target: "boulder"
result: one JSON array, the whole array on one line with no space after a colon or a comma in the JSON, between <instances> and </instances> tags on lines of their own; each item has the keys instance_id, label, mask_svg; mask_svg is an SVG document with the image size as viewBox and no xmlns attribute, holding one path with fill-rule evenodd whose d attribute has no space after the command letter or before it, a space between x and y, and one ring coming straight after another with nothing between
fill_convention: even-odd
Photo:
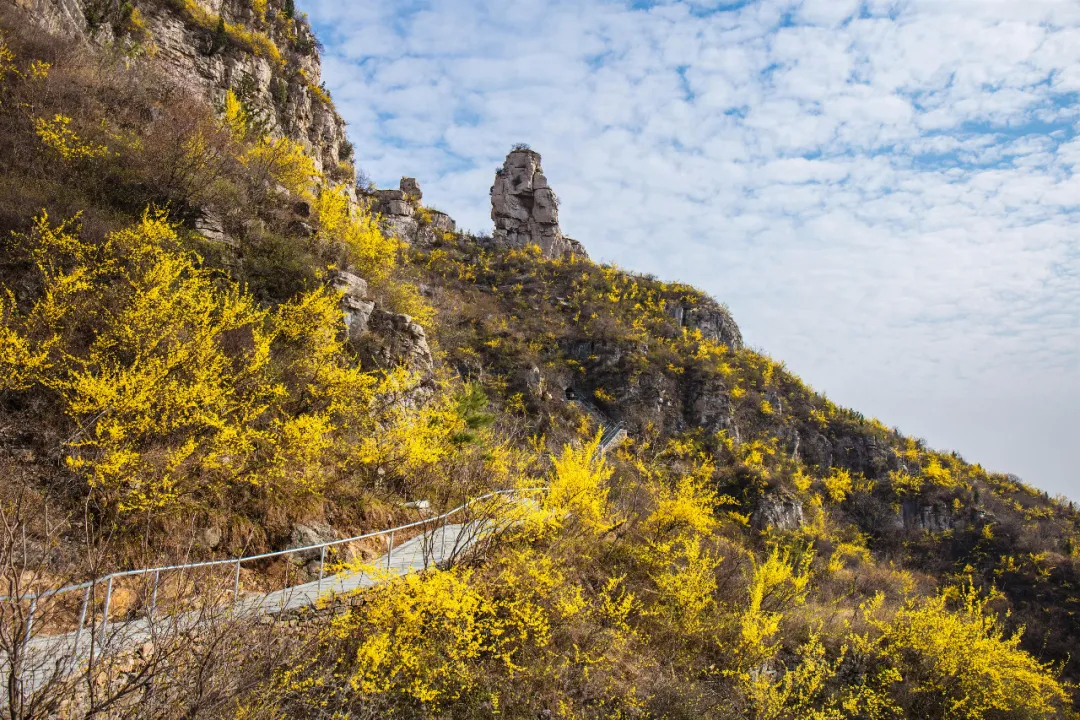
<instances>
[{"instance_id":1,"label":"boulder","mask_svg":"<svg viewBox=\"0 0 1080 720\"><path fill-rule=\"evenodd\" d=\"M222 532L220 528L215 526L209 526L200 531L198 535L198 541L200 545L208 549L215 549L219 546L222 539Z\"/></svg>"},{"instance_id":2,"label":"boulder","mask_svg":"<svg viewBox=\"0 0 1080 720\"><path fill-rule=\"evenodd\" d=\"M310 522L310 523L294 525L290 535L289 548L295 548L306 547L334 541L339 539L337 532L325 522ZM311 549L300 552L292 553L287 556L289 562L295 565L305 565L313 560L317 561L320 557L321 553L319 549Z\"/></svg>"},{"instance_id":3,"label":"boulder","mask_svg":"<svg viewBox=\"0 0 1080 720\"><path fill-rule=\"evenodd\" d=\"M424 329L408 315L392 313L375 308L368 321L368 330L378 338L370 338L373 342L369 349L372 358L379 367L390 367L402 363L411 369L428 375L433 370L433 359Z\"/></svg>"}]
</instances>

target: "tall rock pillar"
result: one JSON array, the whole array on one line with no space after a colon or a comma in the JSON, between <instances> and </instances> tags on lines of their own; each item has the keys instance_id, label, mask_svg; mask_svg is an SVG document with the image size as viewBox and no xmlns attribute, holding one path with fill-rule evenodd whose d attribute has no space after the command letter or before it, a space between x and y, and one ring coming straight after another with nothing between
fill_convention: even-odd
<instances>
[{"instance_id":1,"label":"tall rock pillar","mask_svg":"<svg viewBox=\"0 0 1080 720\"><path fill-rule=\"evenodd\" d=\"M538 245L545 257L554 258L568 254L585 255L585 251L578 242L563 235L558 222L558 201L543 173L540 154L527 148L516 148L507 155L502 168L498 170L491 191L492 212L491 217L495 225L493 238L498 244L513 247L523 247L530 244Z\"/></svg>"}]
</instances>

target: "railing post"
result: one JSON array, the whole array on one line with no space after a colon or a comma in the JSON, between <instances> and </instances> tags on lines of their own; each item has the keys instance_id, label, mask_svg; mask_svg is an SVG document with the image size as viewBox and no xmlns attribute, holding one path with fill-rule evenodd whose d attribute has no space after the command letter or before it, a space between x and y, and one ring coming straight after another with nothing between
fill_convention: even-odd
<instances>
[{"instance_id":1,"label":"railing post","mask_svg":"<svg viewBox=\"0 0 1080 720\"><path fill-rule=\"evenodd\" d=\"M73 672L79 653L79 643L83 629L90 598L91 590L94 584L92 583L85 589L84 597L81 609L78 627L75 635L72 655L72 659L69 672Z\"/></svg>"},{"instance_id":2,"label":"railing post","mask_svg":"<svg viewBox=\"0 0 1080 720\"><path fill-rule=\"evenodd\" d=\"M317 587L317 592L321 595L321 587L324 575L324 570L326 551L326 547L324 544L321 548L318 580Z\"/></svg>"},{"instance_id":3,"label":"railing post","mask_svg":"<svg viewBox=\"0 0 1080 720\"><path fill-rule=\"evenodd\" d=\"M241 563L241 559L237 559L235 568L234 581L233 593L234 597L234 606L238 601L239 583Z\"/></svg>"},{"instance_id":4,"label":"railing post","mask_svg":"<svg viewBox=\"0 0 1080 720\"><path fill-rule=\"evenodd\" d=\"M439 562L441 562L445 559L446 545L446 539L449 513L445 513L443 518L443 522L440 555Z\"/></svg>"},{"instance_id":5,"label":"railing post","mask_svg":"<svg viewBox=\"0 0 1080 720\"><path fill-rule=\"evenodd\" d=\"M113 577L110 575L108 579L107 588L103 613L103 619L101 628L100 641L103 646L105 642L107 627L109 619L109 613L113 583Z\"/></svg>"},{"instance_id":6,"label":"railing post","mask_svg":"<svg viewBox=\"0 0 1080 720\"><path fill-rule=\"evenodd\" d=\"M388 554L387 555L387 570L389 570L391 565L391 561L394 544L394 532L395 531L391 530L390 537Z\"/></svg>"},{"instance_id":7,"label":"railing post","mask_svg":"<svg viewBox=\"0 0 1080 720\"><path fill-rule=\"evenodd\" d=\"M156 608L158 590L160 575L160 570L155 570L153 587L148 619L152 621Z\"/></svg>"},{"instance_id":8,"label":"railing post","mask_svg":"<svg viewBox=\"0 0 1080 720\"><path fill-rule=\"evenodd\" d=\"M29 616L28 618L26 631L23 643L23 654L24 658L31 636L31 635L37 603L37 597L34 597L31 601Z\"/></svg>"}]
</instances>

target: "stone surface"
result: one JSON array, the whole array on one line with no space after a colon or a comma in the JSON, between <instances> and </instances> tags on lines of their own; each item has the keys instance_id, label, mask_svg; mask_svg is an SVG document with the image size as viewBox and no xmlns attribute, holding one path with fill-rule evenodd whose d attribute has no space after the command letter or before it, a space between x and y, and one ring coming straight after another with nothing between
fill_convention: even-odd
<instances>
[{"instance_id":1,"label":"stone surface","mask_svg":"<svg viewBox=\"0 0 1080 720\"><path fill-rule=\"evenodd\" d=\"M411 369L428 375L433 370L433 360L424 329L408 315L387 312L376 307L369 320L369 329L375 337L371 338L368 346L370 355L377 366L388 367L403 364Z\"/></svg>"},{"instance_id":2,"label":"stone surface","mask_svg":"<svg viewBox=\"0 0 1080 720\"><path fill-rule=\"evenodd\" d=\"M401 191L417 202L422 201L422 192L416 179L408 177L402 177L399 186Z\"/></svg>"},{"instance_id":3,"label":"stone surface","mask_svg":"<svg viewBox=\"0 0 1080 720\"><path fill-rule=\"evenodd\" d=\"M195 219L193 224L196 231L208 240L213 242L222 243L227 245L236 246L236 243L225 233L222 219L217 215L208 211L204 211Z\"/></svg>"},{"instance_id":4,"label":"stone surface","mask_svg":"<svg viewBox=\"0 0 1080 720\"><path fill-rule=\"evenodd\" d=\"M328 524L321 522L313 522L294 525L289 540L289 548L303 547L330 542L339 539L337 532ZM319 560L321 550L314 549L291 554L287 556L289 562L295 565L303 565L313 560Z\"/></svg>"},{"instance_id":5,"label":"stone surface","mask_svg":"<svg viewBox=\"0 0 1080 720\"><path fill-rule=\"evenodd\" d=\"M209 549L215 549L220 545L222 538L222 532L220 528L216 526L209 526L200 531L198 538L200 545Z\"/></svg>"},{"instance_id":6,"label":"stone surface","mask_svg":"<svg viewBox=\"0 0 1080 720\"><path fill-rule=\"evenodd\" d=\"M365 299L368 292L368 286L366 281L352 273L344 271L337 271L332 277L331 284L334 289L342 293L341 306L348 332L350 338L357 338L367 331L369 320L376 307L375 302Z\"/></svg>"},{"instance_id":7,"label":"stone surface","mask_svg":"<svg viewBox=\"0 0 1080 720\"><path fill-rule=\"evenodd\" d=\"M692 331L699 330L704 338L722 343L736 350L742 348L743 342L740 330L728 311L722 306L708 298L706 301L693 305L678 303L669 303L666 307L667 314L671 316L677 327L684 327Z\"/></svg>"},{"instance_id":8,"label":"stone surface","mask_svg":"<svg viewBox=\"0 0 1080 720\"><path fill-rule=\"evenodd\" d=\"M557 198L547 182L541 166L541 156L533 150L518 148L508 154L501 169L497 173L491 191L491 217L495 225L493 240L497 245L509 247L524 247L531 244L539 246L544 257L555 258L570 254L585 256L585 252L580 243L564 237L559 226Z\"/></svg>"},{"instance_id":9,"label":"stone surface","mask_svg":"<svg viewBox=\"0 0 1080 720\"><path fill-rule=\"evenodd\" d=\"M786 493L774 492L763 497L754 511L751 520L754 528L760 530L768 528L784 531L795 530L802 526L804 522L803 505L794 497Z\"/></svg>"},{"instance_id":10,"label":"stone surface","mask_svg":"<svg viewBox=\"0 0 1080 720\"><path fill-rule=\"evenodd\" d=\"M923 530L930 532L941 532L953 529L957 524L957 518L950 508L943 504L937 503L925 503L909 500L902 503L898 524L907 529Z\"/></svg>"},{"instance_id":11,"label":"stone surface","mask_svg":"<svg viewBox=\"0 0 1080 720\"><path fill-rule=\"evenodd\" d=\"M456 231L456 222L444 212L423 207L421 203L422 193L418 183L414 178L402 177L399 189L374 190L371 194L371 210L379 217L382 230L414 246L429 246L441 238L442 234Z\"/></svg>"},{"instance_id":12,"label":"stone surface","mask_svg":"<svg viewBox=\"0 0 1080 720\"><path fill-rule=\"evenodd\" d=\"M287 73L271 58L231 46L209 53L208 32L185 19L172 3L146 3L139 5L149 35L143 44L151 49L157 66L163 68L176 85L220 108L228 89L243 94L245 103L267 121L270 134L287 137L304 146L310 152L319 171L334 169L347 153L345 124L334 108L323 102L314 91L321 84L321 63L311 31L304 23L296 23L297 44L305 44L313 49L305 53L289 50L290 42L284 35L270 37L288 61L290 69ZM45 29L81 38L91 43L105 45L116 41L107 21L92 32L86 21L87 0L14 0ZM222 16L226 22L251 27L255 19L251 4L245 0L214 0L207 9ZM356 195L349 179L349 193ZM272 34L273 27L265 27Z\"/></svg>"}]
</instances>

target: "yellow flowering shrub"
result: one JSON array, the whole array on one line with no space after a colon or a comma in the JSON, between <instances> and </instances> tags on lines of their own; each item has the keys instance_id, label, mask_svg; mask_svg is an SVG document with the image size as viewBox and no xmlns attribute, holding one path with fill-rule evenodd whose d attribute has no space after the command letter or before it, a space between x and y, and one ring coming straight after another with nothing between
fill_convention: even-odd
<instances>
[{"instance_id":1,"label":"yellow flowering shrub","mask_svg":"<svg viewBox=\"0 0 1080 720\"><path fill-rule=\"evenodd\" d=\"M322 177L313 160L301 144L284 137L274 138L263 134L248 109L232 90L228 90L224 99L221 122L238 142L247 143L247 148L238 159L259 177L279 184L291 194L303 198L312 198L312 187Z\"/></svg>"},{"instance_id":2,"label":"yellow flowering shrub","mask_svg":"<svg viewBox=\"0 0 1080 720\"><path fill-rule=\"evenodd\" d=\"M1055 679L1052 667L1041 663L1019 647L1022 630L1006 635L999 617L987 607L992 598L981 594L974 587L968 586L927 600L912 600L890 619L872 621L881 635L877 642L878 651L898 670L906 685L905 703L912 709L919 708L923 716L955 720L982 720L986 718L1028 718L1049 716L1069 701L1065 688Z\"/></svg>"},{"instance_id":3,"label":"yellow flowering shrub","mask_svg":"<svg viewBox=\"0 0 1080 720\"><path fill-rule=\"evenodd\" d=\"M320 191L314 202L314 213L319 222L319 235L323 242L341 244L346 250L350 266L369 281L378 282L386 279L397 265L397 254L401 247L399 240L382 232L375 219L368 213L359 208L351 209L343 186L324 187Z\"/></svg>"},{"instance_id":4,"label":"yellow flowering shrub","mask_svg":"<svg viewBox=\"0 0 1080 720\"><path fill-rule=\"evenodd\" d=\"M747 603L738 617L740 646L738 654L743 667L751 667L771 657L775 651L775 641L783 616L783 608L792 603L800 603L804 599L809 583L809 553L794 557L790 551L774 547L763 561L754 560L750 574Z\"/></svg>"},{"instance_id":5,"label":"yellow flowering shrub","mask_svg":"<svg viewBox=\"0 0 1080 720\"><path fill-rule=\"evenodd\" d=\"M53 226L43 213L30 234L17 238L17 251L35 266L43 288L25 313L17 313L6 289L0 307L0 362L5 390L39 388L56 396L76 430L66 442L67 466L122 511L166 509L239 484L291 495L320 493L335 474L364 459L364 443L384 426L390 444L399 441L407 463L431 463L443 458L457 420L444 399L419 408L403 403L375 402L380 397L398 397L416 382L402 369L380 377L361 371L346 350L338 293L322 287L303 294L273 311L262 310L237 286L198 266L197 258L181 250L176 232L161 213L147 212L137 225L110 234L100 244L83 240L73 222Z\"/></svg>"},{"instance_id":6,"label":"yellow flowering shrub","mask_svg":"<svg viewBox=\"0 0 1080 720\"><path fill-rule=\"evenodd\" d=\"M835 467L823 478L823 483L829 500L835 503L843 502L853 489L853 480L850 472L843 468Z\"/></svg>"},{"instance_id":7,"label":"yellow flowering shrub","mask_svg":"<svg viewBox=\"0 0 1080 720\"><path fill-rule=\"evenodd\" d=\"M285 137L273 139L264 137L259 139L254 145L241 159L245 164L270 177L293 195L304 198L311 197L311 187L320 176L314 161L301 145Z\"/></svg>"},{"instance_id":8,"label":"yellow flowering shrub","mask_svg":"<svg viewBox=\"0 0 1080 720\"><path fill-rule=\"evenodd\" d=\"M660 486L657 492L657 503L656 508L645 521L645 527L658 535L666 535L671 532L687 529L699 534L710 534L717 525L715 509L722 504L730 504L735 502L729 498L718 498L714 489L706 485L707 474L688 474L679 478L674 488Z\"/></svg>"},{"instance_id":9,"label":"yellow flowering shrub","mask_svg":"<svg viewBox=\"0 0 1080 720\"><path fill-rule=\"evenodd\" d=\"M354 664L347 681L353 691L367 695L400 694L434 708L457 699L475 687L483 676L477 659L493 649L492 622L492 603L470 583L470 572L458 570L444 571L435 570L424 575L413 574L384 584L367 592L363 612L348 615L335 621L334 632L343 638L355 633L361 637L352 660Z\"/></svg>"},{"instance_id":10,"label":"yellow flowering shrub","mask_svg":"<svg viewBox=\"0 0 1080 720\"><path fill-rule=\"evenodd\" d=\"M546 506L560 513L568 514L586 527L599 529L607 524L609 515L607 499L609 490L607 483L613 471L598 450L601 437L598 432L591 441L565 445L560 455L553 458L554 469L546 498Z\"/></svg>"},{"instance_id":11,"label":"yellow flowering shrub","mask_svg":"<svg viewBox=\"0 0 1080 720\"><path fill-rule=\"evenodd\" d=\"M657 587L661 603L659 612L670 627L688 635L696 635L712 625L716 602L717 581L715 571L722 560L704 547L700 537L695 536L685 541L658 543L651 548L651 555L660 567L649 575Z\"/></svg>"},{"instance_id":12,"label":"yellow flowering shrub","mask_svg":"<svg viewBox=\"0 0 1080 720\"><path fill-rule=\"evenodd\" d=\"M39 117L34 119L35 130L42 143L66 162L75 162L83 160L102 158L108 155L109 149L105 146L86 140L78 135L71 127L72 118L61 114L57 114L51 119Z\"/></svg>"},{"instance_id":13,"label":"yellow flowering shrub","mask_svg":"<svg viewBox=\"0 0 1080 720\"><path fill-rule=\"evenodd\" d=\"M857 655L844 646L838 658L830 658L820 636L815 633L797 650L797 663L776 680L764 671L744 677L743 687L753 708L754 720L839 720L859 718L866 720L890 720L900 716L901 711L887 692L888 685L900 679L899 674L891 668L873 671L862 683L844 683L837 681L845 660L856 661Z\"/></svg>"},{"instance_id":14,"label":"yellow flowering shrub","mask_svg":"<svg viewBox=\"0 0 1080 720\"><path fill-rule=\"evenodd\" d=\"M33 385L35 378L48 368L48 347L33 347L30 342L14 328L9 320L8 308L13 309L15 305L13 294L9 291L0 296L0 392L24 390Z\"/></svg>"}]
</instances>

